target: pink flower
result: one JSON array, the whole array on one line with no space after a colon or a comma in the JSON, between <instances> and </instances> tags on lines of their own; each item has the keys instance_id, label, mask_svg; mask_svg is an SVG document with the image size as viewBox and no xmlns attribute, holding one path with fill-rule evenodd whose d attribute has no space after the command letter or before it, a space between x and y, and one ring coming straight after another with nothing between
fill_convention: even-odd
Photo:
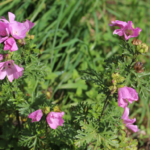
<instances>
[{"instance_id":1,"label":"pink flower","mask_svg":"<svg viewBox=\"0 0 150 150\"><path fill-rule=\"evenodd\" d=\"M47 116L46 120L47 118L47 122L52 129L56 129L58 125L59 126L63 126L64 120L62 118L64 114L64 112L50 112Z\"/></svg>"},{"instance_id":2,"label":"pink flower","mask_svg":"<svg viewBox=\"0 0 150 150\"><path fill-rule=\"evenodd\" d=\"M111 26L117 26L121 28L119 29L114 30L113 34L118 34L119 36L123 36L124 34L125 40L129 40L128 39L133 37L137 37L142 30L143 29L141 29L138 27L134 29L133 26L133 25L132 21L128 21L128 23L126 22L121 21L117 20L116 21L112 21L112 24L108 24Z\"/></svg>"},{"instance_id":3,"label":"pink flower","mask_svg":"<svg viewBox=\"0 0 150 150\"><path fill-rule=\"evenodd\" d=\"M3 80L7 74L8 81L9 80L11 82L15 79L13 78L17 79L23 75L23 72L24 68L23 67L19 67L19 66L15 64L13 60L9 60L11 61L1 62L0 63L0 80Z\"/></svg>"},{"instance_id":4,"label":"pink flower","mask_svg":"<svg viewBox=\"0 0 150 150\"><path fill-rule=\"evenodd\" d=\"M27 31L29 31L34 25L34 23L33 23L28 20L27 19L24 23L25 26Z\"/></svg>"},{"instance_id":5,"label":"pink flower","mask_svg":"<svg viewBox=\"0 0 150 150\"><path fill-rule=\"evenodd\" d=\"M125 107L124 112L121 118L121 119L125 120L122 122L127 125L125 126L134 132L137 132L138 130L138 129L137 125L133 125L133 124L136 120L136 118L132 119L129 119L129 108L127 107Z\"/></svg>"},{"instance_id":6,"label":"pink flower","mask_svg":"<svg viewBox=\"0 0 150 150\"><path fill-rule=\"evenodd\" d=\"M13 39L15 38L9 38L4 42L5 46L4 44L4 50L10 50L11 52L14 51L18 50L18 47L15 40Z\"/></svg>"},{"instance_id":7,"label":"pink flower","mask_svg":"<svg viewBox=\"0 0 150 150\"><path fill-rule=\"evenodd\" d=\"M41 119L43 115L42 110L40 109L38 110L37 110L29 114L28 118L31 118L32 120L32 122L37 122L35 121L39 122Z\"/></svg>"},{"instance_id":8,"label":"pink flower","mask_svg":"<svg viewBox=\"0 0 150 150\"><path fill-rule=\"evenodd\" d=\"M15 15L13 13L9 12L8 11L8 15L9 21L7 21L5 17L2 17L2 19L0 19L6 23L12 22L15 21Z\"/></svg>"},{"instance_id":9,"label":"pink flower","mask_svg":"<svg viewBox=\"0 0 150 150\"><path fill-rule=\"evenodd\" d=\"M0 61L3 60L3 56L4 55L0 54Z\"/></svg>"},{"instance_id":10,"label":"pink flower","mask_svg":"<svg viewBox=\"0 0 150 150\"><path fill-rule=\"evenodd\" d=\"M8 23L7 23L0 21L0 43L1 43L6 40L9 36L9 28Z\"/></svg>"},{"instance_id":11,"label":"pink flower","mask_svg":"<svg viewBox=\"0 0 150 150\"><path fill-rule=\"evenodd\" d=\"M19 22L15 21L9 24L9 29L11 34L14 38L19 39L25 38L26 34L27 30L28 31L25 25L23 24L25 23L21 23Z\"/></svg>"},{"instance_id":12,"label":"pink flower","mask_svg":"<svg viewBox=\"0 0 150 150\"><path fill-rule=\"evenodd\" d=\"M15 15L13 13L9 12L8 13L9 21L7 21L3 16L3 19L0 19L4 21L4 23L8 23L9 25L9 30L11 34L14 38L19 39L25 38L26 34L34 25L34 23L33 23L28 20L25 21L27 22L22 23L15 21Z\"/></svg>"},{"instance_id":13,"label":"pink flower","mask_svg":"<svg viewBox=\"0 0 150 150\"><path fill-rule=\"evenodd\" d=\"M124 88L119 88L118 93L118 105L121 107L125 108L128 104L128 102L131 103L134 101L137 101L138 99L138 94L135 89L128 87L122 87ZM128 101L129 102L126 101L127 99Z\"/></svg>"},{"instance_id":14,"label":"pink flower","mask_svg":"<svg viewBox=\"0 0 150 150\"><path fill-rule=\"evenodd\" d=\"M122 21L116 20L111 22L113 24L109 24L109 26L117 26L121 28L122 28L127 25L127 23Z\"/></svg>"}]
</instances>

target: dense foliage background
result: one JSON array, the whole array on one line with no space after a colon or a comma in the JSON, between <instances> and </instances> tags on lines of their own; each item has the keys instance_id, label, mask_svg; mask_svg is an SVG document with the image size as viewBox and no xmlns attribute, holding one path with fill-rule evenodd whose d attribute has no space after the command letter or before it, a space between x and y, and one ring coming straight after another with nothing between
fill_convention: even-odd
<instances>
[{"instance_id":1,"label":"dense foliage background","mask_svg":"<svg viewBox=\"0 0 150 150\"><path fill-rule=\"evenodd\" d=\"M98 72L104 72L104 59L108 59L116 53L119 53L120 49L118 36L113 34L112 28L108 25L112 20L133 21L135 27L140 27L142 31L139 38L149 46L150 38L150 5L149 0L121 0L123 1L117 0L0 0L0 16L3 16L7 18L7 13L12 11L16 16L16 20L21 21L27 19L35 23L34 27L29 33L35 35L34 39L32 40L30 44L37 44L32 46L34 51L40 52L40 56L38 60L39 64L38 69L41 70L40 75L34 75L34 78L29 77L26 83L30 88L26 89L26 94L31 96L36 89L36 87L39 83L38 91L46 94L48 101L53 104L59 104L61 107L66 113L65 119L69 121L73 114L73 108L80 102L92 102L96 99L98 100L104 96L98 94L97 86L85 84L85 81L81 79L80 70L85 70L88 68L94 69ZM135 104L131 110L131 117L136 117L137 119L136 123L141 131L141 135L133 134L127 131L127 134L139 140L138 141L139 148L148 148L150 144L149 134L150 136L150 118L149 120L150 112L150 104L149 97L147 97L141 99ZM144 65L144 70L149 71L150 61L149 57L150 53L149 52L144 55L140 56L139 59ZM3 108L0 108L0 119L1 121L5 116ZM145 78L145 80L149 81L149 74L142 74ZM1 131L5 122L0 121ZM43 70L47 72L46 75L42 76ZM143 86L144 87L137 87L138 91L142 88L147 88ZM31 71L31 75L35 73L32 68ZM144 93L139 93L140 97ZM41 77L46 80L40 80ZM3 144L3 140L1 140L1 144ZM44 66L40 64L41 62Z\"/></svg>"}]
</instances>

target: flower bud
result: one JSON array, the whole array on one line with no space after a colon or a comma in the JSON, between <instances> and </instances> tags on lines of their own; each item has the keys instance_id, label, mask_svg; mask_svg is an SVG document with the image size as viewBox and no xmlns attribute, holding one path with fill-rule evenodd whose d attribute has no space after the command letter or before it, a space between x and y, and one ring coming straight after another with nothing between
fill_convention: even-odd
<instances>
[{"instance_id":1,"label":"flower bud","mask_svg":"<svg viewBox=\"0 0 150 150\"><path fill-rule=\"evenodd\" d=\"M34 35L31 35L30 38L33 39L34 39Z\"/></svg>"},{"instance_id":2,"label":"flower bud","mask_svg":"<svg viewBox=\"0 0 150 150\"><path fill-rule=\"evenodd\" d=\"M117 82L120 83L124 81L125 79L125 78L121 76L119 77Z\"/></svg>"},{"instance_id":3,"label":"flower bud","mask_svg":"<svg viewBox=\"0 0 150 150\"><path fill-rule=\"evenodd\" d=\"M118 78L119 77L119 73L114 73L113 72L112 77L114 80Z\"/></svg>"},{"instance_id":4,"label":"flower bud","mask_svg":"<svg viewBox=\"0 0 150 150\"><path fill-rule=\"evenodd\" d=\"M27 117L25 117L21 120L24 122L28 121L27 120Z\"/></svg>"},{"instance_id":5,"label":"flower bud","mask_svg":"<svg viewBox=\"0 0 150 150\"><path fill-rule=\"evenodd\" d=\"M136 39L136 38L132 40L132 44L134 45L138 45L142 44L142 41L138 39Z\"/></svg>"},{"instance_id":6,"label":"flower bud","mask_svg":"<svg viewBox=\"0 0 150 150\"><path fill-rule=\"evenodd\" d=\"M6 60L11 58L13 54L14 53L9 51L8 55L7 53L5 57L4 55L4 57Z\"/></svg>"},{"instance_id":7,"label":"flower bud","mask_svg":"<svg viewBox=\"0 0 150 150\"><path fill-rule=\"evenodd\" d=\"M25 39L19 39L18 42L21 46L23 46L27 43L25 43Z\"/></svg>"},{"instance_id":8,"label":"flower bud","mask_svg":"<svg viewBox=\"0 0 150 150\"><path fill-rule=\"evenodd\" d=\"M46 106L43 111L43 113L47 115L50 111L50 107Z\"/></svg>"},{"instance_id":9,"label":"flower bud","mask_svg":"<svg viewBox=\"0 0 150 150\"><path fill-rule=\"evenodd\" d=\"M51 98L51 94L48 90L46 93L47 99L50 99Z\"/></svg>"},{"instance_id":10,"label":"flower bud","mask_svg":"<svg viewBox=\"0 0 150 150\"><path fill-rule=\"evenodd\" d=\"M144 43L141 44L137 46L137 51L141 53L149 52L148 51L148 46Z\"/></svg>"},{"instance_id":11,"label":"flower bud","mask_svg":"<svg viewBox=\"0 0 150 150\"><path fill-rule=\"evenodd\" d=\"M58 107L60 106L56 106L53 108L54 112L61 112L60 108Z\"/></svg>"},{"instance_id":12,"label":"flower bud","mask_svg":"<svg viewBox=\"0 0 150 150\"><path fill-rule=\"evenodd\" d=\"M139 73L140 73L144 71L143 68L143 64L141 62L137 62L134 64L134 68L138 74Z\"/></svg>"},{"instance_id":13,"label":"flower bud","mask_svg":"<svg viewBox=\"0 0 150 150\"><path fill-rule=\"evenodd\" d=\"M120 75L118 74L120 73L113 73L112 76L113 80L113 84L116 85L118 83L120 83L124 81L126 79Z\"/></svg>"}]
</instances>

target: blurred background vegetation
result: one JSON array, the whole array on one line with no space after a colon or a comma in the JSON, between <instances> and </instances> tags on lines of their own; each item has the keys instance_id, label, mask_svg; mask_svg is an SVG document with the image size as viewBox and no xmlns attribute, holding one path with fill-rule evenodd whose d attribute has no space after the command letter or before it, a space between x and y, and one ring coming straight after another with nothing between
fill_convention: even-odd
<instances>
[{"instance_id":1,"label":"blurred background vegetation","mask_svg":"<svg viewBox=\"0 0 150 150\"><path fill-rule=\"evenodd\" d=\"M94 89L87 85L81 79L80 70L85 70L89 68L95 69L97 71L102 71L104 70L103 66L104 60L119 52L120 49L118 35L113 35L113 31L108 24L112 21L116 20L129 21L133 21L135 27L139 27L143 30L138 38L150 46L150 1L148 0L95 0L0 0L0 16L3 16L7 18L7 13L12 11L16 16L16 20L21 21L27 19L35 23L34 27L29 33L35 35L33 43L36 44L37 50L40 49L41 55L39 59L47 65L48 76L45 77L46 82L41 82L41 86L43 90L47 90L47 98L53 101L54 105L56 103L60 104L63 110L68 111L66 110L72 106L76 106L78 102L85 101L92 102L93 99L100 99L95 85ZM130 116L138 118L136 122L142 133L139 135L132 135L138 139L140 149L141 148L147 148L150 143L149 134L150 136L150 111L149 113L150 104L149 97L144 99L140 99L136 106L134 105ZM145 70L149 71L150 62L149 58L150 54L149 52L137 59L144 64Z\"/></svg>"}]
</instances>

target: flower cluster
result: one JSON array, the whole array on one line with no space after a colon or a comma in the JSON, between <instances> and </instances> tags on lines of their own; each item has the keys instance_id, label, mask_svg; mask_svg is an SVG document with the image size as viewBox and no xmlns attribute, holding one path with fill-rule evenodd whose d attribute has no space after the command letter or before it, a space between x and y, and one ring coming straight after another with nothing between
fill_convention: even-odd
<instances>
[{"instance_id":1,"label":"flower cluster","mask_svg":"<svg viewBox=\"0 0 150 150\"><path fill-rule=\"evenodd\" d=\"M28 20L22 23L15 21L15 16L13 13L9 12L8 13L9 21L7 20L3 17L0 20L0 43L3 43L4 45L4 51L6 50L10 50L10 52L18 50L18 47L16 42L15 39L17 39L17 40L25 38L26 34L34 25L34 23L33 23ZM2 62L0 62L0 80L3 80L7 74L7 76L9 81L11 82L15 79L17 79L24 74L23 73L24 68L19 66L15 64L13 60L6 60L8 61ZM4 55L0 54L0 61L2 61L4 59Z\"/></svg>"},{"instance_id":2,"label":"flower cluster","mask_svg":"<svg viewBox=\"0 0 150 150\"><path fill-rule=\"evenodd\" d=\"M26 20L26 21L22 23L15 21L15 15L13 13L9 12L8 13L9 21L7 20L3 17L2 18L0 21L0 43L4 42L4 50L7 50L14 51L18 50L18 47L16 43L15 39L21 39L25 38L26 34L34 25L34 23L33 23L28 20Z\"/></svg>"},{"instance_id":3,"label":"flower cluster","mask_svg":"<svg viewBox=\"0 0 150 150\"><path fill-rule=\"evenodd\" d=\"M137 101L138 99L138 94L135 89L128 87L124 86L126 87L120 87L118 91L118 105L123 108L124 108L124 112L121 118L122 120L123 118L123 123L125 124L127 128L131 129L133 132L137 132L138 131L138 127L135 125L132 124L136 121L136 118L132 119L129 119L129 113L128 102L131 103L133 103L133 101ZM116 26L120 28L121 29L118 29L114 30L113 34L117 34L122 37L123 35L124 37L124 39L127 40L131 38L139 36L140 32L143 30L139 28L140 27L134 28L132 21L124 22L125 21L114 20L116 21L112 21L110 25L109 23L109 26ZM144 53L148 51L148 46L140 40L136 39L135 38L132 42L132 44L136 46L136 49L137 53ZM112 82L113 84L112 88L113 86L114 92L117 88L116 84L119 83L118 77L119 78L121 78L121 84L124 80L125 79L120 77L118 73L115 74L113 74L112 78L113 78Z\"/></svg>"},{"instance_id":4,"label":"flower cluster","mask_svg":"<svg viewBox=\"0 0 150 150\"><path fill-rule=\"evenodd\" d=\"M115 21L110 22L113 23L108 25L111 26L117 26L121 29L118 29L114 30L113 34L118 34L119 36L123 36L124 34L125 40L128 40L130 38L137 37L142 30L143 29L138 28L140 27L134 28L134 26L132 22L132 21L125 22L117 20Z\"/></svg>"},{"instance_id":5,"label":"flower cluster","mask_svg":"<svg viewBox=\"0 0 150 150\"><path fill-rule=\"evenodd\" d=\"M133 125L133 124L136 120L136 118L132 119L129 119L129 108L127 107L128 103L129 101L129 103L133 103L133 101L137 101L138 99L138 94L135 89L128 87L122 87L124 88L119 88L118 93L118 104L119 106L124 108L124 112L121 118L122 120L123 118L123 123L125 124L127 128L131 129L133 132L137 132L138 130L138 129L137 125ZM128 102L126 101L127 99L128 101Z\"/></svg>"},{"instance_id":6,"label":"flower cluster","mask_svg":"<svg viewBox=\"0 0 150 150\"><path fill-rule=\"evenodd\" d=\"M46 118L47 122L50 127L50 128L55 129L59 126L63 126L64 120L62 118L64 114L64 112L50 112L47 116ZM35 111L31 113L30 113L28 117L32 119L32 122L39 122L41 119L43 115L42 110L40 109Z\"/></svg>"}]
</instances>

